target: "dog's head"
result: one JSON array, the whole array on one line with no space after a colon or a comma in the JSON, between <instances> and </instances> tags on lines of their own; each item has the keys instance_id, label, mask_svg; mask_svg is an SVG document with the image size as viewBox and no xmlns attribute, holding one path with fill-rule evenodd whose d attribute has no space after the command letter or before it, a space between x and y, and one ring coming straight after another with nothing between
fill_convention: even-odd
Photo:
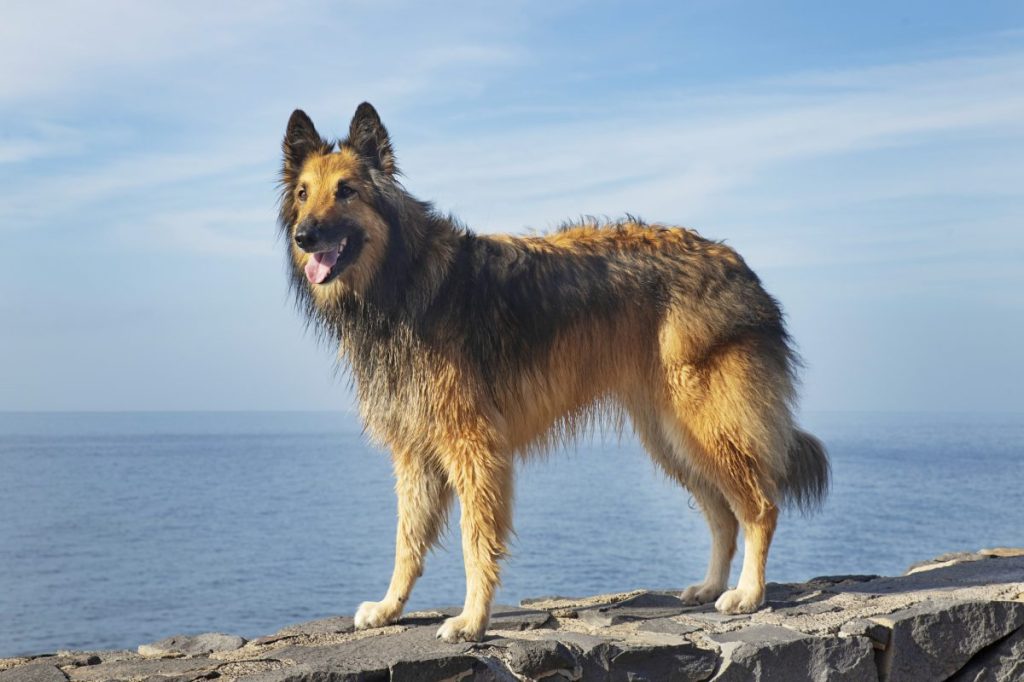
<instances>
[{"instance_id":1,"label":"dog's head","mask_svg":"<svg viewBox=\"0 0 1024 682\"><path fill-rule=\"evenodd\" d=\"M280 222L288 243L297 287L307 287L316 301L323 302L346 291L361 293L369 286L387 254L389 235L388 222L380 212L384 194L394 187L395 161L389 136L376 111L368 102L358 107L351 122L348 137L335 144L321 137L308 116L299 109L291 115L283 142L282 188Z\"/></svg>"}]
</instances>

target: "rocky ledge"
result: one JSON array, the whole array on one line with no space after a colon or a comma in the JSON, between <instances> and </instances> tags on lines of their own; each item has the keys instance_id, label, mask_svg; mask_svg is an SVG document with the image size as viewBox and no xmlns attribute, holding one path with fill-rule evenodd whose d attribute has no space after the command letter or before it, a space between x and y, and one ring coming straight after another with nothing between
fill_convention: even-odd
<instances>
[{"instance_id":1,"label":"rocky ledge","mask_svg":"<svg viewBox=\"0 0 1024 682\"><path fill-rule=\"evenodd\" d=\"M901 577L850 575L815 578L803 584L769 584L766 608L750 616L724 616L707 607L686 607L669 591L640 591L580 599L557 597L527 600L519 607L497 607L483 643L448 645L433 638L439 622L455 609L411 613L395 626L355 633L350 617L338 617L296 625L251 641L224 634L178 636L138 647L138 651L70 652L0 661L0 682L98 682L108 680L182 682L217 679L268 682L358 680L783 680L1024 680L1024 550L1000 549L947 555L914 566Z\"/></svg>"}]
</instances>

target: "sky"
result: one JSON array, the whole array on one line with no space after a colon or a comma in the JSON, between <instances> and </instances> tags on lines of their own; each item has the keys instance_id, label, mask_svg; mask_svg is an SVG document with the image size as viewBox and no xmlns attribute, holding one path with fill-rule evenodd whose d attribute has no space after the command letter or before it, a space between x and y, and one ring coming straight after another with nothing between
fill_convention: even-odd
<instances>
[{"instance_id":1,"label":"sky","mask_svg":"<svg viewBox=\"0 0 1024 682\"><path fill-rule=\"evenodd\" d=\"M280 141L292 109L306 109L324 135L343 136L354 108L365 99L375 104L392 135L407 189L485 233L545 230L580 215L624 216L684 225L736 247L783 305L804 361L803 405L806 410L1024 411L1024 4L1017 2L519 2L483 3L347 2L8 2L0 13L0 410L345 410L353 399L335 368L335 351L306 332L287 292L284 251L275 223Z\"/></svg>"}]
</instances>

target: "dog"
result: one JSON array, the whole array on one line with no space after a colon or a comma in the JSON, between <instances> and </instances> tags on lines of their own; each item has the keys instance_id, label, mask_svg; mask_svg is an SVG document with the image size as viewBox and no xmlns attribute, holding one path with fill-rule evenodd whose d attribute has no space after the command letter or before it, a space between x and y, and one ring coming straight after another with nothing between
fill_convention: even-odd
<instances>
[{"instance_id":1,"label":"dog","mask_svg":"<svg viewBox=\"0 0 1024 682\"><path fill-rule=\"evenodd\" d=\"M323 139L303 110L292 113L283 142L279 223L287 243L291 286L309 323L334 343L349 368L367 434L391 452L399 502L394 572L383 600L360 604L354 622L358 629L386 626L398 619L457 494L467 586L463 612L444 621L436 636L448 642L481 640L485 632L511 527L515 459L567 440L609 414L620 425L627 419L656 464L692 494L708 520L714 545L705 579L681 593L686 604L711 603L727 614L752 613L764 603L766 560L780 509L791 504L807 510L821 504L829 484L829 463L823 444L794 424L796 358L779 306L734 249L689 230L628 219L612 223L584 220L538 236L478 235L406 191L400 181L391 139L376 110L367 102L356 109L346 139ZM737 587L726 589L740 526L744 534L744 559Z\"/></svg>"}]
</instances>

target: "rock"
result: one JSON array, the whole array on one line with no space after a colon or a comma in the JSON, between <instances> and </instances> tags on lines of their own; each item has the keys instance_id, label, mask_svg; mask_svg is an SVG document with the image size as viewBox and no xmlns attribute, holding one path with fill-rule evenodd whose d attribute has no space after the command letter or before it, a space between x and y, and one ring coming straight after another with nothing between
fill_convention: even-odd
<instances>
[{"instance_id":1,"label":"rock","mask_svg":"<svg viewBox=\"0 0 1024 682\"><path fill-rule=\"evenodd\" d=\"M667 617L661 617L642 622L637 628L639 632L646 632L661 633L679 635L686 635L700 630L700 626L691 622L685 623L673 618Z\"/></svg>"},{"instance_id":2,"label":"rock","mask_svg":"<svg viewBox=\"0 0 1024 682\"><path fill-rule=\"evenodd\" d=\"M685 604L677 597L667 594L646 592L631 598L611 604L587 608L578 610L577 617L595 626L604 627L632 621L643 620L673 616L693 609Z\"/></svg>"},{"instance_id":3,"label":"rock","mask_svg":"<svg viewBox=\"0 0 1024 682\"><path fill-rule=\"evenodd\" d=\"M985 560L991 558L1024 557L1024 548L994 547L996 548L983 549L976 552L953 552L944 554L929 560L912 564L907 570L905 575L966 562Z\"/></svg>"},{"instance_id":4,"label":"rock","mask_svg":"<svg viewBox=\"0 0 1024 682\"><path fill-rule=\"evenodd\" d=\"M1017 602L973 602L929 601L895 613L872 619L892 630L889 644L882 659L879 674L881 680L944 680L958 670L982 649L1014 632L1024 624L1024 604Z\"/></svg>"},{"instance_id":5,"label":"rock","mask_svg":"<svg viewBox=\"0 0 1024 682\"><path fill-rule=\"evenodd\" d=\"M390 667L388 681L393 682L438 682L464 679L482 679L487 667L485 663L471 656L461 656L446 656L422 660L397 661ZM492 675L488 677L495 679Z\"/></svg>"},{"instance_id":6,"label":"rock","mask_svg":"<svg viewBox=\"0 0 1024 682\"><path fill-rule=\"evenodd\" d=\"M810 579L807 583L813 586L831 586L854 583L863 583L872 581L878 579L880 576L872 574L850 574L846 575L821 576Z\"/></svg>"},{"instance_id":7,"label":"rock","mask_svg":"<svg viewBox=\"0 0 1024 682\"><path fill-rule=\"evenodd\" d=\"M953 676L950 678L950 682L1018 682L1024 679L1024 628L1019 628L1004 639L981 651Z\"/></svg>"},{"instance_id":8,"label":"rock","mask_svg":"<svg viewBox=\"0 0 1024 682\"><path fill-rule=\"evenodd\" d=\"M519 631L530 630L543 627L551 621L551 615L548 611L514 606L500 605L495 605L492 609L488 630L506 630ZM412 612L401 618L397 624L407 626L440 625L446 618L458 615L462 609L454 606L427 612Z\"/></svg>"},{"instance_id":9,"label":"rock","mask_svg":"<svg viewBox=\"0 0 1024 682\"><path fill-rule=\"evenodd\" d=\"M792 680L840 680L852 682L875 682L878 678L872 646L867 637L849 637L845 638L809 636L783 627L767 625L755 625L735 631L709 636L710 640L719 644L723 661L713 682L737 682L743 680L757 680L761 682L788 682Z\"/></svg>"},{"instance_id":10,"label":"rock","mask_svg":"<svg viewBox=\"0 0 1024 682\"><path fill-rule=\"evenodd\" d=\"M550 613L544 610L533 609L510 606L495 606L492 612L489 630L509 630L520 631L531 630L544 627L550 623L551 619Z\"/></svg>"},{"instance_id":11,"label":"rock","mask_svg":"<svg viewBox=\"0 0 1024 682\"><path fill-rule=\"evenodd\" d=\"M79 667L69 670L68 676L72 682L104 682L112 680L145 679L158 677L169 678L185 676L190 679L199 678L216 669L218 663L204 657L185 658L131 659L102 663L97 665Z\"/></svg>"},{"instance_id":12,"label":"rock","mask_svg":"<svg viewBox=\"0 0 1024 682\"><path fill-rule=\"evenodd\" d=\"M867 619L860 618L849 621L842 626L839 631L841 635L856 636L865 636L872 640L874 648L883 650L888 647L891 632L889 628L877 622Z\"/></svg>"},{"instance_id":13,"label":"rock","mask_svg":"<svg viewBox=\"0 0 1024 682\"><path fill-rule=\"evenodd\" d=\"M138 648L149 657L126 651L92 652L62 651L55 655L0 660L0 682L198 682L217 678L233 682L277 682L357 680L477 680L496 682L546 681L743 680L955 680L965 682L1024 680L1024 557L1013 549L948 556L927 564L929 569L898 577L825 576L803 584L768 584L766 607L751 615L729 616L716 613L712 606L686 607L672 593L641 591L581 598L552 598L524 602L527 608L496 606L483 642L448 644L434 639L439 622L460 610L451 608L409 614L393 627L355 632L350 617L335 617L289 626L272 635L249 642L227 635L176 636ZM580 615L555 621L551 613Z\"/></svg>"},{"instance_id":14,"label":"rock","mask_svg":"<svg viewBox=\"0 0 1024 682\"><path fill-rule=\"evenodd\" d=\"M606 638L593 635L575 632L558 632L557 639L572 650L580 667L581 675L578 679L585 680L607 680L609 676L610 659L619 651L613 643Z\"/></svg>"},{"instance_id":15,"label":"rock","mask_svg":"<svg viewBox=\"0 0 1024 682\"><path fill-rule=\"evenodd\" d=\"M715 671L717 664L717 657L713 652L688 643L670 645L628 645L608 659L609 680L628 682L696 682L709 679Z\"/></svg>"},{"instance_id":16,"label":"rock","mask_svg":"<svg viewBox=\"0 0 1024 682\"><path fill-rule=\"evenodd\" d=\"M304 635L317 635L349 633L354 631L354 619L350 617L332 617L289 626L280 630L269 637L280 639L286 637Z\"/></svg>"},{"instance_id":17,"label":"rock","mask_svg":"<svg viewBox=\"0 0 1024 682\"><path fill-rule=\"evenodd\" d=\"M913 564L906 570L905 575L909 575L937 568L953 565L964 562L984 560L989 556L978 552L955 552L941 555L930 560L922 562L917 562Z\"/></svg>"},{"instance_id":18,"label":"rock","mask_svg":"<svg viewBox=\"0 0 1024 682\"><path fill-rule=\"evenodd\" d=\"M51 663L41 662L32 662L27 664L16 667L0 672L0 682L67 682L68 679L60 669Z\"/></svg>"},{"instance_id":19,"label":"rock","mask_svg":"<svg viewBox=\"0 0 1024 682\"><path fill-rule=\"evenodd\" d=\"M995 547L986 549L979 550L979 554L989 557L999 557L1003 558L1008 557L1019 557L1024 556L1024 548L1002 547Z\"/></svg>"},{"instance_id":20,"label":"rock","mask_svg":"<svg viewBox=\"0 0 1024 682\"><path fill-rule=\"evenodd\" d=\"M1024 580L1024 557L992 557L982 561L939 562L928 570L916 572L896 577L883 577L857 584L843 585L842 590L850 593L875 594L885 594L938 589L962 589L977 585L1016 584Z\"/></svg>"},{"instance_id":21,"label":"rock","mask_svg":"<svg viewBox=\"0 0 1024 682\"><path fill-rule=\"evenodd\" d=\"M377 676L394 679L396 669L399 675L412 679L416 667L422 668L425 676L439 675L438 679L453 677L474 669L479 660L470 652L479 645L470 643L448 644L435 638L436 624L430 623L383 635L369 635L335 644L314 646L293 645L272 649L265 656L278 660L290 660L301 664L302 668L289 672L288 668L278 672L287 674L289 680L316 679L320 676L342 679L371 679Z\"/></svg>"},{"instance_id":22,"label":"rock","mask_svg":"<svg viewBox=\"0 0 1024 682\"><path fill-rule=\"evenodd\" d=\"M582 668L579 664L575 653L564 643L553 640L511 640L506 648L502 658L511 670L518 675L531 679L539 679L560 674L566 679L579 679L582 674Z\"/></svg>"},{"instance_id":23,"label":"rock","mask_svg":"<svg viewBox=\"0 0 1024 682\"><path fill-rule=\"evenodd\" d=\"M137 650L139 654L146 657L189 656L203 655L217 652L230 651L241 648L245 644L245 640L241 637L219 633L206 633L192 636L186 635L176 635L153 643L140 645Z\"/></svg>"}]
</instances>

